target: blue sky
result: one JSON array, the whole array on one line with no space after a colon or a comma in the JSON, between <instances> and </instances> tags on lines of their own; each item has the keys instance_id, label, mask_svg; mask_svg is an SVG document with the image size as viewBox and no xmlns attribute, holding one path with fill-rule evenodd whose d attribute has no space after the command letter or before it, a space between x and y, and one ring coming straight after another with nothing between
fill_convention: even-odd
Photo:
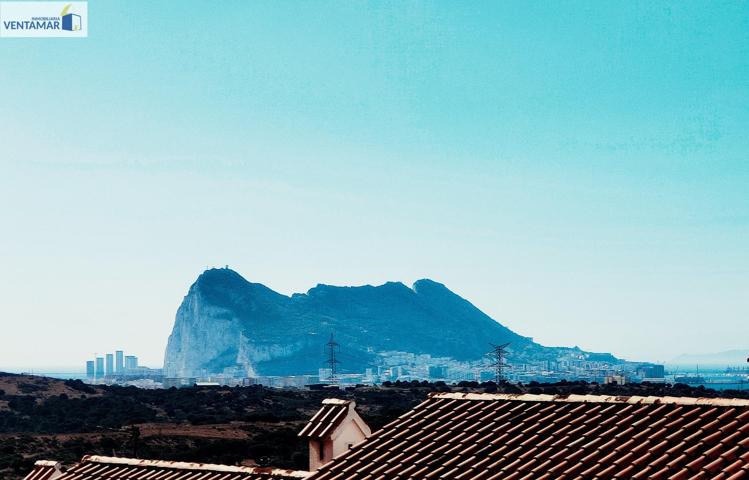
<instances>
[{"instance_id":1,"label":"blue sky","mask_svg":"<svg viewBox=\"0 0 749 480\"><path fill-rule=\"evenodd\" d=\"M667 360L681 353L747 348L749 306L749 5L744 2L295 2L153 2L90 2L88 39L0 39L0 184L2 328L0 366L20 368L80 364L90 355L122 347L159 366L177 307L191 282L207 266L228 264L246 277L288 294L322 283L353 285L428 277L443 282L507 326L548 345L575 345L632 359Z\"/></svg>"}]
</instances>

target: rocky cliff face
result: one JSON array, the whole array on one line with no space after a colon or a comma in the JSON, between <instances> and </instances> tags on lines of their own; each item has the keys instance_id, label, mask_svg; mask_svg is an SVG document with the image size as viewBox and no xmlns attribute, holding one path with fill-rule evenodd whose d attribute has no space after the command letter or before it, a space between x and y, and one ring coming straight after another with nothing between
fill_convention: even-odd
<instances>
[{"instance_id":1,"label":"rocky cliff face","mask_svg":"<svg viewBox=\"0 0 749 480\"><path fill-rule=\"evenodd\" d=\"M242 367L251 375L276 375L315 374L322 365L324 345L332 331L342 346L342 371L360 372L377 364L379 353L387 351L409 352L466 361L480 360L486 353L490 343L512 342L510 357L512 361L553 360L559 356L559 349L544 347L509 330L439 283L429 280L420 280L411 288L399 283L390 282L380 286L342 287L319 285L304 294L282 295L260 284L249 282L230 269L212 269L203 273L191 287L178 310L173 330L167 345L164 365L167 375L189 377L221 372L228 367Z\"/></svg>"}]
</instances>

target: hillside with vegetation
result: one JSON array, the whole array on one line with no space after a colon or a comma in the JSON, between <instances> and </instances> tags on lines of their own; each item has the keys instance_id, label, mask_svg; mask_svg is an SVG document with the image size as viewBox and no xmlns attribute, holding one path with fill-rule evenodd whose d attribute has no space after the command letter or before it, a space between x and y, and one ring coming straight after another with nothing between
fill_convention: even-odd
<instances>
[{"instance_id":1,"label":"hillside with vegetation","mask_svg":"<svg viewBox=\"0 0 749 480\"><path fill-rule=\"evenodd\" d=\"M86 454L94 454L229 464L253 464L300 469L307 467L307 445L296 436L306 421L315 413L324 398L334 397L356 400L358 412L375 431L422 401L432 392L450 391L563 394L660 395L704 397L727 396L749 398L749 392L725 391L720 393L702 388L640 384L618 386L568 382L523 385L465 382L455 385L421 382L385 384L379 387L358 387L341 390L284 390L260 387L197 387L180 389L148 390L126 387L91 386L80 382L0 373L0 479L21 480L37 459L49 459L71 464Z\"/></svg>"}]
</instances>

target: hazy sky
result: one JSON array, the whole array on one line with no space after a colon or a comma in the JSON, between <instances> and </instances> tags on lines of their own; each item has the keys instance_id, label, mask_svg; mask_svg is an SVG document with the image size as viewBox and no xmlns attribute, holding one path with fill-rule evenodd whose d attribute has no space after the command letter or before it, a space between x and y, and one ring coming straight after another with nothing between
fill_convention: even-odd
<instances>
[{"instance_id":1,"label":"hazy sky","mask_svg":"<svg viewBox=\"0 0 749 480\"><path fill-rule=\"evenodd\" d=\"M89 356L119 347L140 356L143 363L159 367L177 307L189 286L206 266L228 264L247 278L288 294L322 283L353 285L427 277L440 281L507 326L548 345L575 345L632 359L667 360L680 353L749 348L749 2L464 2L258 1L212 2L90 1L88 39L0 39L0 367L28 368L55 365L81 365Z\"/></svg>"}]
</instances>

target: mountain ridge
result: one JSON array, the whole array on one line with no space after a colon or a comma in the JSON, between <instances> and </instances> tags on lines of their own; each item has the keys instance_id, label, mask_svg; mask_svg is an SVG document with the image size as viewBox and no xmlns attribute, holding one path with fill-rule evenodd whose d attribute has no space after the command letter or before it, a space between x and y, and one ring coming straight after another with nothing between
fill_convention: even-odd
<instances>
[{"instance_id":1,"label":"mountain ridge","mask_svg":"<svg viewBox=\"0 0 749 480\"><path fill-rule=\"evenodd\" d=\"M564 347L545 347L509 329L443 284L427 278L418 280L410 287L401 282L387 282L381 285L343 286L319 284L304 293L295 293L289 296L276 292L263 284L250 282L235 271L226 268L205 270L193 283L178 310L165 353L164 365L167 375L188 377L221 372L227 368L243 368L249 376L315 374L323 364L323 346L332 332L343 347L343 372L360 372L383 364L387 352L432 356L436 361L481 362L492 343L511 343L509 359L518 362L555 360L563 353L575 352L618 360L609 354L594 354Z\"/></svg>"},{"instance_id":2,"label":"mountain ridge","mask_svg":"<svg viewBox=\"0 0 749 480\"><path fill-rule=\"evenodd\" d=\"M749 360L749 349L733 349L718 352L682 354L672 359L668 364L675 365L696 365L700 364L713 366L718 365L723 366L730 365L737 366L739 365L744 366Z\"/></svg>"}]
</instances>

